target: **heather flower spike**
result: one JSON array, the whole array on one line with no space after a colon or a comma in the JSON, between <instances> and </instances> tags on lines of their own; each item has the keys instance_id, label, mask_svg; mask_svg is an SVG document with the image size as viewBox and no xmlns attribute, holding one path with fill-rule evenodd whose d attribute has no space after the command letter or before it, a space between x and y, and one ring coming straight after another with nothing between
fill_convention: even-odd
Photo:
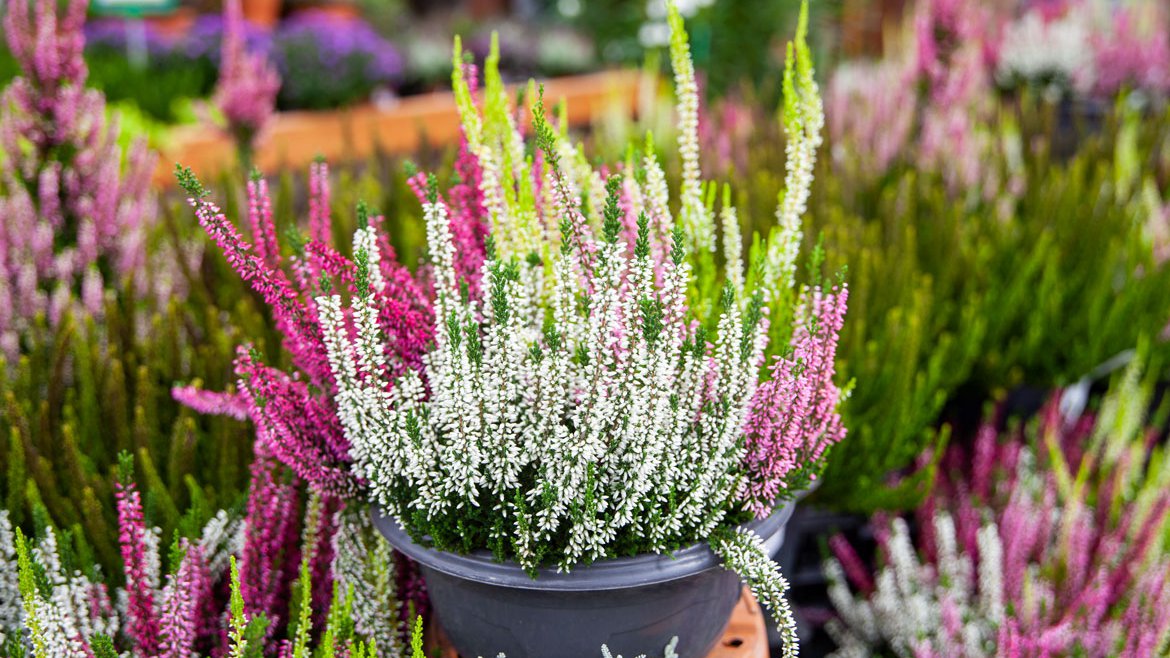
<instances>
[{"instance_id":1,"label":"heather flower spike","mask_svg":"<svg viewBox=\"0 0 1170 658\"><path fill-rule=\"evenodd\" d=\"M788 44L783 83L783 106L781 119L787 139L785 188L781 194L777 214L778 233L774 230L768 245L765 270L761 280L766 292L772 295L794 286L794 278L802 233L802 218L806 210L812 183L817 151L823 141L824 113L818 87L814 77L811 53L807 44L808 6L806 1L802 6L795 39Z\"/></svg>"},{"instance_id":2,"label":"heather flower spike","mask_svg":"<svg viewBox=\"0 0 1170 658\"><path fill-rule=\"evenodd\" d=\"M115 484L120 532L119 540L124 567L127 595L127 634L134 642L138 652L143 655L153 656L159 652L160 625L155 598L159 576L157 559L158 537L145 523L141 497L133 480L133 458L124 452L120 458L119 481Z\"/></svg>"}]
</instances>

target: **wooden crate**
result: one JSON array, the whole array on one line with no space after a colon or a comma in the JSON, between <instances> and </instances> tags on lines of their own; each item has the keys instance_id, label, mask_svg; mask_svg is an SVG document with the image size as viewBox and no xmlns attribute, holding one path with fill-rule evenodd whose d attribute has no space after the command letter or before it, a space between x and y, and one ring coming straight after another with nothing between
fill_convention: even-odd
<instances>
[{"instance_id":1,"label":"wooden crate","mask_svg":"<svg viewBox=\"0 0 1170 658\"><path fill-rule=\"evenodd\" d=\"M256 165L263 171L272 172L284 168L304 169L315 158L320 156L333 163L365 159L376 153L406 154L414 152L424 144L441 145L457 143L462 129L451 92L437 92L402 98L392 108L382 109L367 105L334 111L278 113L258 140L254 156ZM571 125L586 125L599 114L617 105L632 115L636 107L642 76L636 71L609 71L544 80L547 107L553 107L562 100L566 102L567 118ZM198 175L206 177L235 166L236 154L233 143L223 132L206 126L180 126L171 131L162 150L154 178L155 185L166 187L174 186L174 164L180 163L191 168Z\"/></svg>"},{"instance_id":2,"label":"wooden crate","mask_svg":"<svg viewBox=\"0 0 1170 658\"><path fill-rule=\"evenodd\" d=\"M745 587L722 637L707 658L768 658L769 650L764 616L761 609L749 590ZM461 658L447 642L438 625L432 627L431 638L432 638L430 655L434 655L436 647L443 658Z\"/></svg>"}]
</instances>

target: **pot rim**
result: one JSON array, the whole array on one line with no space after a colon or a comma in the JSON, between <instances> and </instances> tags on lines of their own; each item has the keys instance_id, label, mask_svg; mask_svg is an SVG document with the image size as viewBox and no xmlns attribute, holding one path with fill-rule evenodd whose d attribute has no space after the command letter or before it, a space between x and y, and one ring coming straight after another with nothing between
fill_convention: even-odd
<instances>
[{"instance_id":1,"label":"pot rim","mask_svg":"<svg viewBox=\"0 0 1170 658\"><path fill-rule=\"evenodd\" d=\"M591 591L632 589L681 579L716 568L722 568L722 561L712 550L706 540L667 554L646 553L630 557L617 557L574 566L570 572L562 572L553 567L537 568L537 578L533 578L515 561L497 562L489 551L481 549L465 554L443 551L416 543L394 518L384 514L376 503L370 503L370 513L374 526L393 547L421 565L453 577L498 587L542 591ZM766 518L751 521L742 526L754 530L765 541L783 530L795 507L795 501L787 501Z\"/></svg>"}]
</instances>

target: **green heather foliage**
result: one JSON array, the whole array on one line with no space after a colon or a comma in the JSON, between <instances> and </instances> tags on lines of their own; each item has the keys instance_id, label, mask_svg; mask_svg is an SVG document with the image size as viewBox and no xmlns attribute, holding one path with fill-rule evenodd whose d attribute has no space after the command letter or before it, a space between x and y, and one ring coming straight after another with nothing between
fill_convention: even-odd
<instances>
[{"instance_id":1,"label":"green heather foliage","mask_svg":"<svg viewBox=\"0 0 1170 658\"><path fill-rule=\"evenodd\" d=\"M939 423L945 405L980 404L1022 385L1049 388L1073 383L1113 356L1161 333L1170 318L1170 266L1158 259L1146 224L1156 221L1141 193L1163 189L1167 141L1166 116L1115 112L1094 129L1078 124L1071 158L1052 157L1049 143L1070 139L1071 126L1057 124L1056 109L1026 100L1002 108L997 127L1006 140L1022 131L1026 145L1013 169L1007 160L988 163L989 169L1020 177L1019 192L994 199L956 198L940 175L901 164L872 181L841 170L823 157L811 200L806 239L822 239L826 255L822 273L838 272L846 264L852 302L838 353L839 372L856 383L851 398L842 406L849 436L832 454L815 501L857 512L914 507L933 476L930 467L891 486L891 477L907 471L929 448L939 448L950 429ZM756 135L741 211L751 228L770 222L772 175L784 151L777 131L769 139ZM1165 341L1154 343L1154 352L1170 351Z\"/></svg>"}]
</instances>

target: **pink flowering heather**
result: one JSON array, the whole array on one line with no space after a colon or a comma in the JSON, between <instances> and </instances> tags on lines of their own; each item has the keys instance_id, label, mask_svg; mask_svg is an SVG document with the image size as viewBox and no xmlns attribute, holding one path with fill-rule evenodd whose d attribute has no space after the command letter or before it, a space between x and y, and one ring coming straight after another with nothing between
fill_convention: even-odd
<instances>
[{"instance_id":1,"label":"pink flowering heather","mask_svg":"<svg viewBox=\"0 0 1170 658\"><path fill-rule=\"evenodd\" d=\"M758 122L762 123L754 105L733 97L721 98L710 105L701 98L698 126L698 133L702 152L707 156L713 176L725 177L735 173L743 174L748 171L749 147Z\"/></svg>"},{"instance_id":2,"label":"pink flowering heather","mask_svg":"<svg viewBox=\"0 0 1170 658\"><path fill-rule=\"evenodd\" d=\"M1075 655L1094 657L1163 655L1170 641L1170 595L1165 588L1170 572L1170 559L1162 548L1170 521L1170 495L1158 474L1147 470L1146 458L1153 436L1127 420L1140 416L1151 398L1130 379L1103 405L1097 417L1070 422L1060 417L1057 398L1044 411L1036 431L1026 435L1022 429L1005 437L988 425L979 432L971 449L953 446L944 459L934 493L917 515L920 535L916 552L904 522L875 520L883 565L870 577L848 544L838 539L831 543L838 560L830 563L831 595L842 619L830 627L850 655L867 655L873 646L891 646L897 655L973 657L989 655L1031 657ZM846 576L863 597L855 600L844 585Z\"/></svg>"},{"instance_id":3,"label":"pink flowering heather","mask_svg":"<svg viewBox=\"0 0 1170 658\"><path fill-rule=\"evenodd\" d=\"M28 2L9 2L4 22L7 44L22 71L0 97L0 145L6 157L0 176L0 305L0 348L11 359L19 352L21 339L37 315L44 315L52 326L66 313L82 311L99 315L104 304L104 288L139 270L144 260L143 226L153 211L149 183L154 160L141 140L124 156L117 143L118 127L105 119L105 102L101 92L85 88L87 72L82 55L86 1L72 0L62 16L58 16L56 0L38 0L31 16Z\"/></svg>"},{"instance_id":4,"label":"pink flowering heather","mask_svg":"<svg viewBox=\"0 0 1170 658\"><path fill-rule=\"evenodd\" d=\"M806 293L807 298L797 307L806 317L798 317L789 355L778 357L770 367L772 376L760 384L753 397L745 423L746 449L744 460L749 477L746 498L752 511L762 517L771 513L778 498L791 494L790 487L801 488L816 477L816 469L822 465L825 451L846 436L838 411L841 393L834 382L836 349L847 306L848 288L842 285L825 293L817 287Z\"/></svg>"},{"instance_id":5,"label":"pink flowering heather","mask_svg":"<svg viewBox=\"0 0 1170 658\"><path fill-rule=\"evenodd\" d=\"M846 63L836 68L826 94L826 117L833 150L831 155L837 168L858 167L865 175L876 176L886 171L901 158L907 157L906 151L916 126L916 112L912 110L918 103L915 70L899 60L892 59L875 63Z\"/></svg>"},{"instance_id":6,"label":"pink flowering heather","mask_svg":"<svg viewBox=\"0 0 1170 658\"><path fill-rule=\"evenodd\" d=\"M956 52L974 42L988 65L994 63L994 50L987 45L992 23L989 11L979 3L973 3L962 0L925 0L919 3L914 19L914 34L916 49L916 65L918 76L932 86L939 84L946 78Z\"/></svg>"},{"instance_id":7,"label":"pink flowering heather","mask_svg":"<svg viewBox=\"0 0 1170 658\"><path fill-rule=\"evenodd\" d=\"M1093 36L1096 76L1094 91L1099 97L1112 98L1125 89L1135 89L1162 99L1170 93L1170 37L1167 13L1162 5L1146 3L1144 12L1137 7L1118 7L1114 11L1110 30Z\"/></svg>"},{"instance_id":8,"label":"pink flowering heather","mask_svg":"<svg viewBox=\"0 0 1170 658\"><path fill-rule=\"evenodd\" d=\"M331 197L331 190L328 165L323 160L310 164L309 187L309 235L312 240L324 245L332 244ZM272 226L270 204L266 204L264 211L267 216L263 225L268 233L263 241L257 237L257 242L267 242L275 246L275 236L271 234L270 227ZM261 228L253 221L253 237L261 234ZM262 179L254 183L265 183Z\"/></svg>"},{"instance_id":9,"label":"pink flowering heather","mask_svg":"<svg viewBox=\"0 0 1170 658\"><path fill-rule=\"evenodd\" d=\"M119 539L126 583L126 635L134 642L136 656L156 656L159 650L160 625L154 594L157 587L158 570L157 557L157 540L145 523L140 493L133 481L126 477L115 484L120 533Z\"/></svg>"},{"instance_id":10,"label":"pink flowering heather","mask_svg":"<svg viewBox=\"0 0 1170 658\"><path fill-rule=\"evenodd\" d=\"M992 13L981 5L960 0L929 0L919 3L913 27L915 50L911 53L901 53L877 63L853 63L839 67L829 84L827 117L833 144L833 156L836 166L858 169L867 176L879 176L899 162L941 175L955 195L974 190L989 198L999 190L996 171L988 167L990 151L996 144L987 125L992 115L994 92L991 74L998 56L998 38Z\"/></svg>"},{"instance_id":11,"label":"pink flowering heather","mask_svg":"<svg viewBox=\"0 0 1170 658\"><path fill-rule=\"evenodd\" d=\"M193 386L181 386L172 389L172 397L181 404L201 414L226 416L238 420L245 420L249 418L249 412L247 404L239 395L209 391Z\"/></svg>"},{"instance_id":12,"label":"pink flowering heather","mask_svg":"<svg viewBox=\"0 0 1170 658\"><path fill-rule=\"evenodd\" d=\"M175 573L169 575L164 595L160 625L161 645L160 658L185 658L192 655L199 630L199 613L203 605L202 597L207 594L204 585L204 566L201 548L183 539L180 545L183 557Z\"/></svg>"},{"instance_id":13,"label":"pink flowering heather","mask_svg":"<svg viewBox=\"0 0 1170 658\"><path fill-rule=\"evenodd\" d=\"M242 154L249 156L254 140L271 118L274 111L276 96L280 86L280 78L275 68L262 54L247 52L244 41L244 20L239 0L227 0L224 4L225 23L220 74L214 96L215 102L227 122L228 128Z\"/></svg>"}]
</instances>

